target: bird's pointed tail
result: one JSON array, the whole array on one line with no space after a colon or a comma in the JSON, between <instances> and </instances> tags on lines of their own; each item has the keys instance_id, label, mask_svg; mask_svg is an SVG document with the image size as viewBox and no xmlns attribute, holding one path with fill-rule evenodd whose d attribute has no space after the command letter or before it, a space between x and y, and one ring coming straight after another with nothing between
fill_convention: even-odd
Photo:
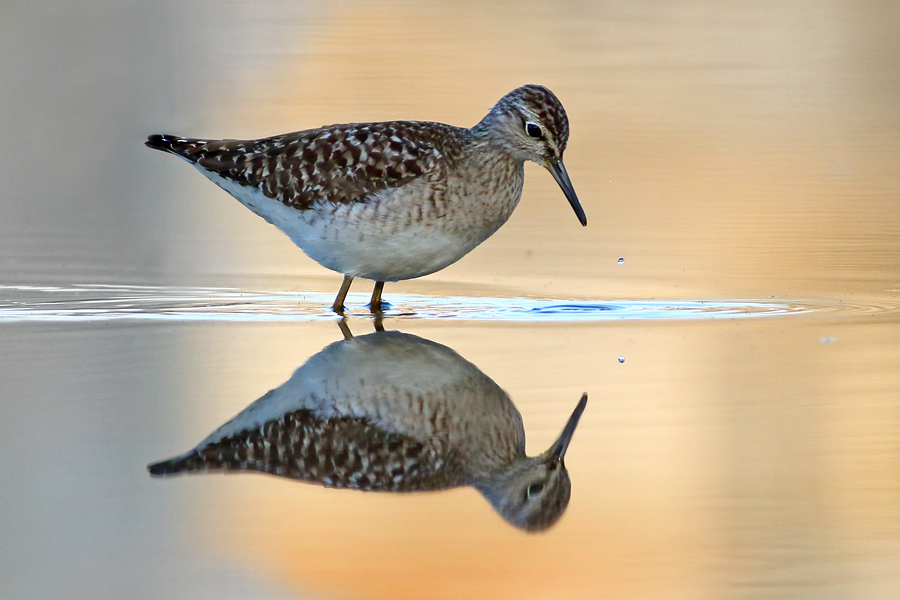
<instances>
[{"instance_id":1,"label":"bird's pointed tail","mask_svg":"<svg viewBox=\"0 0 900 600\"><path fill-rule=\"evenodd\" d=\"M150 148L173 154L194 163L203 155L204 150L209 143L209 140L196 139L164 134L155 134L148 137L145 145Z\"/></svg>"},{"instance_id":2,"label":"bird's pointed tail","mask_svg":"<svg viewBox=\"0 0 900 600\"><path fill-rule=\"evenodd\" d=\"M151 464L147 466L149 473L153 476L167 476L174 475L186 472L192 472L208 470L209 466L197 450L192 450L184 454L162 461Z\"/></svg>"}]
</instances>

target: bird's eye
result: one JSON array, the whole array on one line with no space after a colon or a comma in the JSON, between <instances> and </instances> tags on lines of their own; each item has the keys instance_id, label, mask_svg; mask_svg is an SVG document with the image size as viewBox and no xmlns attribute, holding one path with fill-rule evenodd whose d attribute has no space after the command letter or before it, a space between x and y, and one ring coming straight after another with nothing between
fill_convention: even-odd
<instances>
[{"instance_id":1,"label":"bird's eye","mask_svg":"<svg viewBox=\"0 0 900 600\"><path fill-rule=\"evenodd\" d=\"M525 129L527 134L531 137L537 139L543 139L543 133L541 128L538 124L531 121L527 121L525 125Z\"/></svg>"},{"instance_id":2,"label":"bird's eye","mask_svg":"<svg viewBox=\"0 0 900 600\"><path fill-rule=\"evenodd\" d=\"M542 482L535 482L530 485L527 489L527 497L530 498L540 494L544 486Z\"/></svg>"}]
</instances>

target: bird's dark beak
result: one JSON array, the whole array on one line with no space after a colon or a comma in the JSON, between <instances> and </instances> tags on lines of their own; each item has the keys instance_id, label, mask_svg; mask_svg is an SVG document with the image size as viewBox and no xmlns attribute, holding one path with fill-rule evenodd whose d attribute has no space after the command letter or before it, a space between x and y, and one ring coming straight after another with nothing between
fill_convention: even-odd
<instances>
[{"instance_id":1,"label":"bird's dark beak","mask_svg":"<svg viewBox=\"0 0 900 600\"><path fill-rule=\"evenodd\" d=\"M550 160L547 167L564 193L580 222L585 227L587 223L586 216L578 199L564 165L561 160Z\"/></svg>"},{"instance_id":2,"label":"bird's dark beak","mask_svg":"<svg viewBox=\"0 0 900 600\"><path fill-rule=\"evenodd\" d=\"M549 460L556 461L562 461L580 418L585 408L587 400L587 395L585 392L582 396L579 402L559 437L549 449L546 454Z\"/></svg>"}]
</instances>

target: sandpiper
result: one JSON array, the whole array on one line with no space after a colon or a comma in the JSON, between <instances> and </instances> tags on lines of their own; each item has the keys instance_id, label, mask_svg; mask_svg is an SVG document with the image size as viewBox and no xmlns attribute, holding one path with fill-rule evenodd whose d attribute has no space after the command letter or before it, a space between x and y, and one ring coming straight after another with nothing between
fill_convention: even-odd
<instances>
[{"instance_id":1,"label":"sandpiper","mask_svg":"<svg viewBox=\"0 0 900 600\"><path fill-rule=\"evenodd\" d=\"M151 135L145 145L180 156L262 218L279 228L314 261L345 276L332 310L343 315L345 297L355 277L376 281L369 310L381 313L383 284L431 274L459 260L506 223L521 198L525 161L533 161L550 170L583 226L587 221L562 160L569 134L567 114L557 97L544 86L526 85L506 94L479 123L468 129L432 122L405 121L341 124L254 140L200 140L168 135Z\"/></svg>"},{"instance_id":2,"label":"sandpiper","mask_svg":"<svg viewBox=\"0 0 900 600\"><path fill-rule=\"evenodd\" d=\"M528 531L542 531L558 521L569 503L571 484L563 459L588 398L583 395L560 435L545 453L531 457L525 454L525 435L521 415L505 392L483 372L446 346L412 335L390 331L336 341L305 362L288 381L261 397L185 454L149 466L150 473L156 476L203 472L257 471L331 487L371 491L407 492L440 490L467 485L477 488L507 522Z\"/></svg>"}]
</instances>

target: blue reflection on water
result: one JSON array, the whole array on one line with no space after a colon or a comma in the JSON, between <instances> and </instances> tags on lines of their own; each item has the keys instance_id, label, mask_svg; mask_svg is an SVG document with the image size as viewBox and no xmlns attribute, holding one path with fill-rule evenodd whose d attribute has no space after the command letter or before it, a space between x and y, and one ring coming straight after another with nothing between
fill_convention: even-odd
<instances>
[{"instance_id":1,"label":"blue reflection on water","mask_svg":"<svg viewBox=\"0 0 900 600\"><path fill-rule=\"evenodd\" d=\"M620 308L620 305L590 303L569 303L565 304L555 304L547 306L542 306L531 308L531 312L544 313L553 313L557 312L561 313L572 312L590 312L616 310Z\"/></svg>"}]
</instances>

